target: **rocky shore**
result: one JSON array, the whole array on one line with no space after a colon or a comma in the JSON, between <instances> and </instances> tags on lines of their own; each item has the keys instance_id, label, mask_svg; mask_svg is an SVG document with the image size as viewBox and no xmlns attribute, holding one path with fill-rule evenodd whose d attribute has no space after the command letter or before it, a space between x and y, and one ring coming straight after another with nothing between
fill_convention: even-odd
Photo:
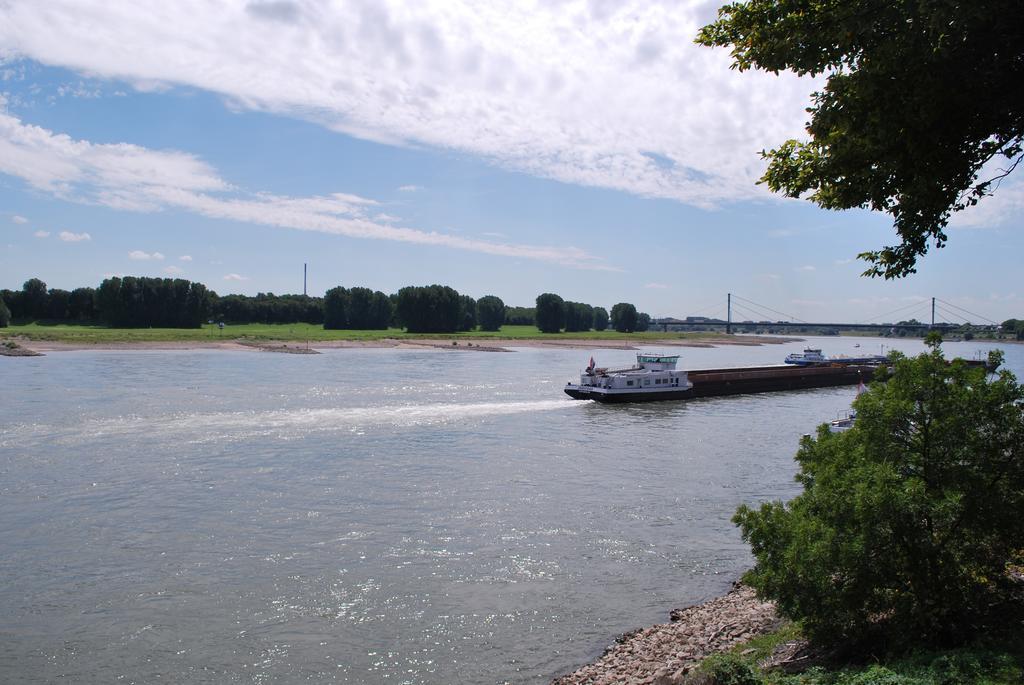
<instances>
[{"instance_id":1,"label":"rocky shore","mask_svg":"<svg viewBox=\"0 0 1024 685\"><path fill-rule=\"evenodd\" d=\"M728 650L758 635L775 629L780 623L773 603L758 600L752 588L738 584L728 594L688 608L675 610L670 613L670 622L638 630L619 637L600 658L570 674L554 679L551 685L680 685L688 674L706 656Z\"/></svg>"},{"instance_id":2,"label":"rocky shore","mask_svg":"<svg viewBox=\"0 0 1024 685\"><path fill-rule=\"evenodd\" d=\"M8 340L0 343L0 356L22 357L37 356L42 356L42 354L34 350L25 347L13 341Z\"/></svg>"}]
</instances>

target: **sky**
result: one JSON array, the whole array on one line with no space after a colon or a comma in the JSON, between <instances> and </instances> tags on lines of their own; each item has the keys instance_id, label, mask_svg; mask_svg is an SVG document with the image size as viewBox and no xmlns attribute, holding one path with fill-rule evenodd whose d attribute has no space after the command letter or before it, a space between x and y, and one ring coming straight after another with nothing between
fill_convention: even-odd
<instances>
[{"instance_id":1,"label":"sky","mask_svg":"<svg viewBox=\"0 0 1024 685\"><path fill-rule=\"evenodd\" d=\"M511 305L530 306L542 291L607 308L628 301L654 316L725 316L727 292L737 296L734 318L857 322L928 318L932 296L940 299L938 320L985 322L1024 317L1019 257L1024 253L1024 172L1005 180L994 196L954 218L947 247L929 252L913 276L896 282L864 278L856 254L897 241L889 216L862 210L834 212L772 194L756 182L765 169L759 152L803 135L816 79L731 70L728 51L693 44L698 28L714 19L719 2L557 0L515 3L263 0L210 2L108 2L8 0L0 4L0 288L18 289L27 278L40 277L51 287L95 286L111 275L169 276L201 281L219 293L302 293L304 262L311 296L338 285L394 292L405 285L445 284L476 298L495 294Z\"/></svg>"}]
</instances>

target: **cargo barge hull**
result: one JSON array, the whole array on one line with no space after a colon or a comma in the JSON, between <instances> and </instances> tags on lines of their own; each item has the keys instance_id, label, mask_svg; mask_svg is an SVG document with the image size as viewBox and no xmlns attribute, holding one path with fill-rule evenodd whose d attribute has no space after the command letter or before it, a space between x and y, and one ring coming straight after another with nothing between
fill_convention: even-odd
<instances>
[{"instance_id":1,"label":"cargo barge hull","mask_svg":"<svg viewBox=\"0 0 1024 685\"><path fill-rule=\"evenodd\" d=\"M851 385L869 382L879 367L872 365L774 366L690 370L687 375L692 387L685 390L668 389L658 392L631 392L608 394L592 391L588 388L579 386L566 387L565 392L571 397L582 400L591 399L604 403L624 403L689 399Z\"/></svg>"}]
</instances>

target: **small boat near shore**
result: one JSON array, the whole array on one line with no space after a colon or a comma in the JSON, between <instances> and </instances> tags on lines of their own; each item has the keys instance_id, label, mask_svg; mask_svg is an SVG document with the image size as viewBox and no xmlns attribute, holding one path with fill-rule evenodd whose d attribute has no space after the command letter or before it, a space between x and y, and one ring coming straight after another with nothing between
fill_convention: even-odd
<instances>
[{"instance_id":1,"label":"small boat near shore","mask_svg":"<svg viewBox=\"0 0 1024 685\"><path fill-rule=\"evenodd\" d=\"M838 433L848 431L854 427L856 420L856 410L850 410L840 417L829 422L829 430L833 433Z\"/></svg>"}]
</instances>

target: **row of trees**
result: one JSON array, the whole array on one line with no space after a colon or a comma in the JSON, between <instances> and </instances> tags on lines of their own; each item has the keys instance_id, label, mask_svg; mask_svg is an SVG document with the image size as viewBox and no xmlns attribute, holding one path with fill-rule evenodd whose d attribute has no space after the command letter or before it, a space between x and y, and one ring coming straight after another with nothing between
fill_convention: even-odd
<instances>
[{"instance_id":1,"label":"row of trees","mask_svg":"<svg viewBox=\"0 0 1024 685\"><path fill-rule=\"evenodd\" d=\"M209 318L212 306L212 295L203 284L182 279L168 279L141 277L113 277L104 280L95 293L96 310L101 320L111 326L126 327L198 328Z\"/></svg>"},{"instance_id":2,"label":"row of trees","mask_svg":"<svg viewBox=\"0 0 1024 685\"><path fill-rule=\"evenodd\" d=\"M92 321L97 319L96 292L95 288L80 288L70 291L59 289L48 289L46 283L36 278L27 280L20 291L2 290L0 294L4 307L9 313L9 319Z\"/></svg>"},{"instance_id":3,"label":"row of trees","mask_svg":"<svg viewBox=\"0 0 1024 685\"><path fill-rule=\"evenodd\" d=\"M245 323L282 324L305 323L318 324L324 322L324 303L323 298L294 294L276 295L272 293L260 293L253 297L235 294L219 297L212 292L212 319L229 323Z\"/></svg>"},{"instance_id":4,"label":"row of trees","mask_svg":"<svg viewBox=\"0 0 1024 685\"><path fill-rule=\"evenodd\" d=\"M501 299L490 294L477 300L467 295L462 295L451 287L434 284L429 286L409 286L390 296L382 292L358 287L352 288L336 287L327 292L324 299L324 327L330 329L380 330L393 326L406 328L409 332L428 333L467 331L477 328L487 331L498 331L504 323L506 307Z\"/></svg>"},{"instance_id":5,"label":"row of trees","mask_svg":"<svg viewBox=\"0 0 1024 685\"><path fill-rule=\"evenodd\" d=\"M556 333L561 331L574 332L593 330L602 331L607 329L610 324L617 332L640 332L648 330L651 319L647 313L639 313L634 305L629 303L619 303L614 306L610 315L604 308L576 302L565 301L555 293L545 293L537 296L535 312L536 326L544 333Z\"/></svg>"},{"instance_id":6,"label":"row of trees","mask_svg":"<svg viewBox=\"0 0 1024 685\"><path fill-rule=\"evenodd\" d=\"M498 296L488 295L476 300L443 285L409 286L392 295L360 287L334 287L322 298L301 295L264 293L252 296L234 294L221 297L201 284L185 280L138 277L114 277L104 280L99 288L51 289L40 278L27 280L20 291L0 290L0 326L7 326L11 320L41 320L59 322L100 322L119 327L197 327L209 319L233 324L256 323L299 323L322 324L329 329L378 330L399 326L416 333L443 333L474 330L497 331L504 325L536 325L542 332L605 330L610 326L620 332L646 331L651 318L628 303L618 303L610 311L581 302L565 301L553 292L539 295L535 307L509 307Z\"/></svg>"},{"instance_id":7,"label":"row of trees","mask_svg":"<svg viewBox=\"0 0 1024 685\"><path fill-rule=\"evenodd\" d=\"M233 323L323 323L323 299L301 295L277 295L262 292L256 296L232 295L221 297L201 284L179 279L125 277L106 279L99 288L82 287L70 291L48 288L46 283L36 278L27 280L20 291L0 290L0 327L8 325L11 320L21 320L86 323L101 323L129 327L161 326L172 327L194 327L209 319Z\"/></svg>"},{"instance_id":8,"label":"row of trees","mask_svg":"<svg viewBox=\"0 0 1024 685\"><path fill-rule=\"evenodd\" d=\"M392 321L394 310L394 306L389 296L380 291L372 291L368 288L356 287L350 289L338 286L327 291L323 301L323 323L325 329L381 330L388 328Z\"/></svg>"},{"instance_id":9,"label":"row of trees","mask_svg":"<svg viewBox=\"0 0 1024 685\"><path fill-rule=\"evenodd\" d=\"M1024 319L1008 319L1002 323L1000 327L1002 332L1012 336L1018 340L1024 340Z\"/></svg>"}]
</instances>

